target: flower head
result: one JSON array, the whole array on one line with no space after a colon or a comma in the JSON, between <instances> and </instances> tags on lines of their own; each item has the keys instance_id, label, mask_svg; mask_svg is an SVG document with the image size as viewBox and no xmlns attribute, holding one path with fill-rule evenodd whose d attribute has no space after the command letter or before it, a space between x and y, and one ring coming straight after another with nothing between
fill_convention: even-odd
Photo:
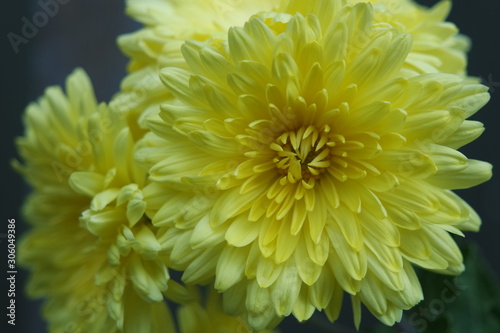
<instances>
[{"instance_id":1,"label":"flower head","mask_svg":"<svg viewBox=\"0 0 500 333\"><path fill-rule=\"evenodd\" d=\"M228 28L234 25L241 25L251 16L260 11L270 11L277 7L280 0L257 0L251 1L227 0L217 1L197 0L181 1L159 0L146 1L128 0L127 5L127 12L131 17L144 24L144 28L132 33L120 36L118 42L121 49L131 60L129 66L129 74L122 82L121 92L116 96L110 104L113 109L124 114L127 118L133 135L137 138L141 137L146 131L145 119L148 115L157 113L158 106L172 98L158 78L158 70L163 67L170 66L185 68L185 63L179 48L185 40L193 40L204 41L223 38Z\"/></svg>"},{"instance_id":2,"label":"flower head","mask_svg":"<svg viewBox=\"0 0 500 333\"><path fill-rule=\"evenodd\" d=\"M341 1L307 2L306 16L299 13L286 18L276 13L256 15L241 28L230 28L227 40L213 46L190 40L181 48L189 70L168 68L161 71L161 78L177 101L161 106L160 119L152 117L148 124L153 132L145 136L144 146L137 154L138 161L149 166L151 183L144 190L148 216L152 217L153 225L167 229L162 245L169 251L172 267L184 271L183 280L187 283L209 283L215 277L215 288L224 293L224 307L232 314L244 313L252 329L263 329L278 318L293 313L298 320L307 320L316 309L325 311L331 321L338 317L344 291L352 296L356 321L359 322L361 302L384 323L391 324L400 319L402 311L421 301L422 295L412 264L444 273L457 274L463 270L461 253L448 232L462 234L460 230L477 230L481 221L471 208L450 190L470 187L485 181L491 176L491 166L487 163L468 159L455 149L473 140L483 131L482 124L466 120L488 101L487 87L468 83L460 76L441 73L407 76L405 64L412 49L412 36L395 28L379 29L371 4L344 5Z\"/></svg>"},{"instance_id":3,"label":"flower head","mask_svg":"<svg viewBox=\"0 0 500 333\"><path fill-rule=\"evenodd\" d=\"M168 310L163 300L170 281L165 259L157 240L162 233L143 215L146 207L141 190L146 181L146 171L139 168L133 160L135 144L124 120L117 114L110 112L106 105L96 103L91 83L83 71L77 70L67 79L67 96L58 88L49 88L39 101L30 105L26 112L26 135L18 139L18 145L25 164L15 163L16 167L34 187L34 191L24 208L26 219L35 225L23 241L20 250L20 260L34 272L30 281L30 294L47 298L45 315L54 331L80 330L90 332L129 330L138 325L147 331L151 329L165 330L172 325Z\"/></svg>"},{"instance_id":4,"label":"flower head","mask_svg":"<svg viewBox=\"0 0 500 333\"><path fill-rule=\"evenodd\" d=\"M439 2L431 8L419 5L413 0L396 1L392 0L368 0L374 7L374 19L379 30L389 27L394 28L401 32L410 33L413 39L412 47L405 61L403 68L409 75L440 72L454 74L462 76L466 75L467 55L470 45L468 37L458 33L458 29L453 23L445 21L451 9L451 1L445 0ZM359 0L349 0L350 4L360 2Z\"/></svg>"},{"instance_id":5,"label":"flower head","mask_svg":"<svg viewBox=\"0 0 500 333\"><path fill-rule=\"evenodd\" d=\"M156 114L159 105L171 101L172 97L158 79L159 68L172 67L187 68L179 48L185 40L195 40L216 44L225 39L227 29L232 26L240 26L254 15L259 15L267 21L274 20L275 29L283 28L292 15L298 12L305 16L313 12L318 12L323 5L321 1L276 0L270 1L228 0L194 0L182 1L156 0L146 1L128 0L127 11L131 17L144 24L144 28L132 33L121 36L118 41L121 49L131 60L129 67L130 74L123 80L121 90L110 104L112 108L126 115L133 135L137 138L141 137L146 131L145 119L151 114ZM441 72L461 75L465 75L466 55L469 45L468 39L458 33L457 27L452 23L445 21L451 6L450 1L444 0L430 9L419 5L411 0L396 1L390 0L371 0L366 2L373 3L374 27L369 33L376 34L381 30L395 29L402 33L410 33L414 41L403 66L405 77L417 74ZM326 0L327 5L321 9L331 10L320 15L335 16L338 9L348 3L353 4L366 1L354 0ZM359 34L358 40L352 42L359 47L372 37Z\"/></svg>"}]
</instances>

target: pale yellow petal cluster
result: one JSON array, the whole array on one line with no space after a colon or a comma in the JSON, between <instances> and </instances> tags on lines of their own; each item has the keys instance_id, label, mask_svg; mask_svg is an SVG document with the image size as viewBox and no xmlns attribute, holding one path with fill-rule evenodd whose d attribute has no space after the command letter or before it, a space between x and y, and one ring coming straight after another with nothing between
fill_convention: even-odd
<instances>
[{"instance_id":1,"label":"pale yellow petal cluster","mask_svg":"<svg viewBox=\"0 0 500 333\"><path fill-rule=\"evenodd\" d=\"M451 9L451 0L442 0L431 8L419 5L414 0L369 0L374 6L375 22L379 29L395 28L401 32L411 33L413 40L412 48L405 61L404 68L410 75L428 73L448 73L460 75L466 75L467 57L466 53L470 46L469 38L458 33L458 29L453 23L445 21ZM362 2L358 0L347 0L351 3Z\"/></svg>"},{"instance_id":2,"label":"pale yellow petal cluster","mask_svg":"<svg viewBox=\"0 0 500 333\"><path fill-rule=\"evenodd\" d=\"M129 331L137 325L148 331L153 328L165 330L173 326L162 294L167 290L169 277L165 258L157 240L162 234L144 215L146 204L141 193L146 181L146 171L139 168L133 160L135 144L125 121L103 104L97 105L90 81L83 71L77 70L67 79L67 96L57 87L47 89L46 94L28 107L25 118L26 134L17 141L24 164L16 162L15 166L35 189L23 208L26 219L35 225L20 246L20 261L33 271L29 289L32 295L46 298L45 313L52 331L57 332L75 331L98 332Z\"/></svg>"},{"instance_id":3,"label":"pale yellow petal cluster","mask_svg":"<svg viewBox=\"0 0 500 333\"><path fill-rule=\"evenodd\" d=\"M449 233L462 234L460 230L477 230L481 221L473 210L450 190L473 186L489 179L492 167L487 163L468 159L455 149L477 138L483 130L479 123L466 120L488 101L487 88L457 75L441 73L408 74L406 61L414 46L412 35L395 28L380 29L375 8L370 4L344 5L341 1L293 2L305 15L260 14L253 17L242 27L230 27L227 39L219 44L188 41L180 48L189 69L167 68L161 71L161 79L177 101L162 105L159 117L150 117L149 126L152 132L146 135L136 158L149 169L151 183L144 190L148 216L152 216L153 225L167 229L162 246L168 251L172 267L183 272L183 281L188 284L209 283L215 277L215 288L224 293L224 308L232 315L242 314L253 329L264 329L281 317L293 314L299 321L308 320L316 308L324 311L332 321L338 317L344 292L351 295L356 317L359 321L361 302L383 322L390 325L401 318L402 310L411 308L423 298L412 264L448 274L458 274L463 270L462 255Z\"/></svg>"},{"instance_id":4,"label":"pale yellow petal cluster","mask_svg":"<svg viewBox=\"0 0 500 333\"><path fill-rule=\"evenodd\" d=\"M131 130L135 137L141 137L145 132L145 123L144 119L147 115L156 113L160 104L170 100L171 96L161 83L158 77L158 70L163 67L172 66L184 68L186 66L179 48L185 40L196 40L200 41L217 40L224 37L228 28L235 25L241 25L251 16L259 12L272 10L278 6L281 0L216 0L196 0L180 1L160 0L144 1L128 0L127 5L127 13L135 19L144 24L144 28L130 34L123 35L118 38L118 43L121 49L131 60L129 67L130 74L122 81L121 91L115 97L110 104L115 111L125 114L129 120Z\"/></svg>"},{"instance_id":5,"label":"pale yellow petal cluster","mask_svg":"<svg viewBox=\"0 0 500 333\"><path fill-rule=\"evenodd\" d=\"M240 26L251 17L258 14L274 21L276 31L294 14L298 12L304 15L323 9L331 11L321 13L326 17L334 17L337 9L328 7L331 0L325 2L288 0L259 1L237 0L190 0L186 1L154 0L146 1L128 0L127 5L127 13L136 20L144 24L143 28L133 33L120 36L118 40L121 49L131 60L129 67L130 74L123 80L120 93L116 95L111 104L112 108L127 115L134 137L141 137L145 132L145 119L147 115L155 113L161 103L169 102L173 96L162 86L157 74L160 68L173 66L187 68L179 48L185 40L216 42L225 39L226 32L230 26ZM370 0L374 5L374 14L376 26L373 31L392 29L411 34L414 41L404 64L405 75L440 72L465 75L466 56L469 46L468 38L459 34L456 25L445 21L451 8L451 1L443 0L430 9L419 5L411 0ZM347 3L366 2L358 0L336 0L334 6L341 7ZM353 42L362 45L363 40L372 36L358 36L362 40Z\"/></svg>"},{"instance_id":6,"label":"pale yellow petal cluster","mask_svg":"<svg viewBox=\"0 0 500 333\"><path fill-rule=\"evenodd\" d=\"M243 320L239 317L232 317L224 313L222 303L222 296L216 292L213 288L209 288L205 297L197 296L197 300L182 306L178 310L177 315L180 333L198 333L202 332L207 333L231 332L244 333L249 333L253 332ZM259 333L272 333L277 331L271 330L264 330ZM206 301L201 301L203 297Z\"/></svg>"}]
</instances>

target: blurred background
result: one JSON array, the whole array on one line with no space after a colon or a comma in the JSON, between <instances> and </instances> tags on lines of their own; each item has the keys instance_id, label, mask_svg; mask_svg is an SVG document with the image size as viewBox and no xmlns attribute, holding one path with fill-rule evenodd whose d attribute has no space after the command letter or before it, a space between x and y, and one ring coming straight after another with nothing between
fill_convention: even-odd
<instances>
[{"instance_id":1,"label":"blurred background","mask_svg":"<svg viewBox=\"0 0 500 333\"><path fill-rule=\"evenodd\" d=\"M41 9L40 4L46 0L17 0L13 1L2 1L0 5L0 108L3 117L1 134L2 164L2 189L0 233L0 274L2 282L6 281L6 244L4 236L7 230L7 219L15 218L17 222L17 238L23 232L26 226L22 224L19 208L24 196L28 193L29 189L18 175L11 171L10 161L17 156L13 139L23 133L21 117L24 109L29 102L38 98L48 85L64 85L65 78L76 67L84 68L93 81L98 100L107 102L119 88L120 80L124 77L127 60L116 47L116 36L136 30L140 26L124 15L124 0L62 0L57 14L52 17L25 43L19 43L17 53L7 36L11 31L21 36L21 30L24 23L23 18L31 18ZM495 127L499 126L500 98L500 2L489 0L463 0L455 1L449 20L457 25L462 33L467 35L474 41L469 56L469 74L482 78L484 84L490 86L491 102L472 118L485 123L486 131L480 138L461 150L470 158L488 161L498 168L500 164L500 130ZM500 182L499 177L494 177L491 181L471 189L459 191L460 195L475 208L484 221L480 233L467 233L467 239L475 241L495 272L497 281L500 273L499 254L500 215L498 211ZM24 270L17 273L17 317L15 329L8 327L6 332L46 332L45 324L40 316L40 302L25 299L20 291L28 275ZM340 321L345 325L352 327L350 309L346 309ZM6 288L2 286L0 308L5 309ZM5 317L2 310L0 327L4 327ZM438 1L422 1L421 4L432 5ZM294 326L294 320L288 320L285 327ZM287 332L298 332L303 330L283 328ZM365 315L363 324L372 322Z\"/></svg>"}]
</instances>

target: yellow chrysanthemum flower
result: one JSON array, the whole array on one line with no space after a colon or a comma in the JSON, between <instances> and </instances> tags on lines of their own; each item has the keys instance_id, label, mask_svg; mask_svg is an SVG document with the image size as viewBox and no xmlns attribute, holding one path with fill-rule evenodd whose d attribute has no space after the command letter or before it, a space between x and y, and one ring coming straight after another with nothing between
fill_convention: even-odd
<instances>
[{"instance_id":1,"label":"yellow chrysanthemum flower","mask_svg":"<svg viewBox=\"0 0 500 333\"><path fill-rule=\"evenodd\" d=\"M469 83L460 76L438 73L405 77L405 62L412 47L412 36L395 29L378 29L371 3L344 6L341 1L317 1L306 17L298 13L284 23L279 14L254 16L243 28L230 28L227 41L213 47L196 41L188 41L181 49L190 70L171 68L162 70L161 79L178 101L161 106L160 118L152 117L149 123L151 130L137 154L138 161L149 166L151 183L144 189L147 211L155 226L168 228L162 244L170 253L172 268L184 271L182 280L189 284L214 282L217 290L224 293L224 307L231 315L244 314L252 329L262 330L279 317L292 314L301 321L309 318L315 309L323 310L332 321L338 317L344 291L352 295L356 322L360 322L360 302L384 323L390 325L401 318L402 309L409 309L423 298L412 264L447 274L459 274L463 269L461 253L449 233L462 234L460 230L478 230L481 220L469 206L450 190L470 187L488 180L492 174L489 163L468 159L456 150L479 136L483 130L482 123L466 120L490 99L485 86Z\"/></svg>"},{"instance_id":2,"label":"yellow chrysanthemum flower","mask_svg":"<svg viewBox=\"0 0 500 333\"><path fill-rule=\"evenodd\" d=\"M197 294L197 301L181 306L178 311L177 316L180 333L217 333L222 332L249 333L253 332L243 320L239 317L231 317L224 313L222 303L222 296L216 292L212 287L208 292L205 303L201 300L201 296ZM270 330L265 330L260 333L271 333L276 331Z\"/></svg>"},{"instance_id":3,"label":"yellow chrysanthemum flower","mask_svg":"<svg viewBox=\"0 0 500 333\"><path fill-rule=\"evenodd\" d=\"M121 36L118 41L122 50L131 60L129 67L130 74L123 80L121 90L111 103L112 108L128 115L130 127L135 137L139 138L145 133L143 120L151 113L156 113L159 105L169 101L171 97L158 78L158 70L163 67L186 67L179 47L186 40L216 42L224 39L227 29L232 26L240 26L252 16L259 13L280 22L286 23L292 15L298 12L306 16L315 8L317 1L297 1L281 0L265 1L233 0L151 0L147 1L129 0L127 4L127 12L133 18L144 24L144 28L136 32ZM419 5L412 0L370 0L374 5L375 27L372 33L377 33L381 29L396 29L401 32L411 33L414 40L411 51L405 60L404 68L406 76L425 73L442 72L461 75L465 75L466 55L469 45L468 38L459 34L455 25L444 21L450 12L451 1L444 0L430 9ZM365 2L358 0L337 0L338 4ZM325 15L335 16L335 12L325 13ZM359 36L361 40L372 36Z\"/></svg>"},{"instance_id":4,"label":"yellow chrysanthemum flower","mask_svg":"<svg viewBox=\"0 0 500 333\"><path fill-rule=\"evenodd\" d=\"M219 37L223 39L228 28L244 23L249 17L259 12L277 9L282 0L256 0L252 1L244 0L191 0L187 1L179 0L127 0L127 13L133 18L145 25L144 29L119 37L119 43L125 53L131 57L130 69L132 72L152 64L158 64L162 65L162 61L171 62L175 61L179 64L184 63L182 56L179 49L184 40L188 39L202 41Z\"/></svg>"},{"instance_id":5,"label":"yellow chrysanthemum flower","mask_svg":"<svg viewBox=\"0 0 500 333\"><path fill-rule=\"evenodd\" d=\"M314 2L281 0L265 1L225 0L192 0L188 1L156 0L145 1L129 0L127 4L127 12L131 17L144 24L144 28L134 33L121 36L119 40L123 51L131 58L130 70L132 72L153 64L161 66L176 64L182 67L183 61L178 46L185 40L194 40L203 41L221 38L227 29L232 26L239 26L254 14L272 11L289 14L301 13L306 16L315 6ZM349 3L369 2L373 4L377 28L393 27L403 32L412 33L415 41L412 51L407 59L407 66L418 73L435 72L443 72L461 75L465 74L466 59L465 54L469 46L468 38L458 34L458 29L453 23L445 22L451 8L451 1L443 0L430 9L419 5L413 0L348 0Z\"/></svg>"},{"instance_id":6,"label":"yellow chrysanthemum flower","mask_svg":"<svg viewBox=\"0 0 500 333\"><path fill-rule=\"evenodd\" d=\"M467 37L458 33L458 29L453 23L445 21L451 11L451 0L442 0L431 8L418 5L414 0L369 0L374 6L374 15L377 29L394 28L401 32L410 33L413 39L412 47L406 59L403 68L410 74L419 74L440 72L461 75L466 75L467 58L466 53L469 49L470 43ZM364 2L359 0L347 0L351 3Z\"/></svg>"},{"instance_id":7,"label":"yellow chrysanthemum flower","mask_svg":"<svg viewBox=\"0 0 500 333\"><path fill-rule=\"evenodd\" d=\"M146 26L136 32L118 37L118 43L123 52L132 59L129 65L130 74L122 81L121 91L110 104L113 109L127 115L130 127L135 137L140 138L145 132L143 118L151 113L157 113L159 105L172 98L159 79L158 74L159 68L172 66L179 67L186 67L180 49L183 42L188 39L202 41L210 39L224 38L228 28L234 25L241 25L252 15L260 11L269 11L276 7L280 0L256 0L252 1L226 0L209 1L155 0L142 1L127 0L127 13L132 17ZM137 126L138 119L144 126Z\"/></svg>"},{"instance_id":8,"label":"yellow chrysanthemum flower","mask_svg":"<svg viewBox=\"0 0 500 333\"><path fill-rule=\"evenodd\" d=\"M108 110L106 105L96 103L91 83L83 71L77 70L67 79L67 96L57 87L48 88L44 96L27 108L25 117L26 133L17 143L25 164L15 163L17 168L35 189L24 208L27 220L35 225L21 244L20 260L33 271L29 288L31 295L46 297L45 314L52 332L71 332L164 331L173 326L163 296L167 289L169 277L164 257L158 239L163 233L144 216L146 206L141 190L146 180L146 172L138 167L133 160L135 145L124 120Z\"/></svg>"}]
</instances>

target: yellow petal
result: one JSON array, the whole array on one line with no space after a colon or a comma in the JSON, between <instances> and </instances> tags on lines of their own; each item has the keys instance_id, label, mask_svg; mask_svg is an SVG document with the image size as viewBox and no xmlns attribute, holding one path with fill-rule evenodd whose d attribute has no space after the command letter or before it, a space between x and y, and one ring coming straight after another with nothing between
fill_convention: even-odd
<instances>
[{"instance_id":1,"label":"yellow petal","mask_svg":"<svg viewBox=\"0 0 500 333\"><path fill-rule=\"evenodd\" d=\"M232 247L229 246L224 248L217 263L216 272L216 278L214 287L220 291L224 291L228 289L237 283L244 278L245 260L248 254L248 249L244 249Z\"/></svg>"},{"instance_id":2,"label":"yellow petal","mask_svg":"<svg viewBox=\"0 0 500 333\"><path fill-rule=\"evenodd\" d=\"M75 172L70 175L69 182L70 186L78 193L92 197L98 193L103 190L104 182L104 176L100 174L93 172Z\"/></svg>"}]
</instances>

